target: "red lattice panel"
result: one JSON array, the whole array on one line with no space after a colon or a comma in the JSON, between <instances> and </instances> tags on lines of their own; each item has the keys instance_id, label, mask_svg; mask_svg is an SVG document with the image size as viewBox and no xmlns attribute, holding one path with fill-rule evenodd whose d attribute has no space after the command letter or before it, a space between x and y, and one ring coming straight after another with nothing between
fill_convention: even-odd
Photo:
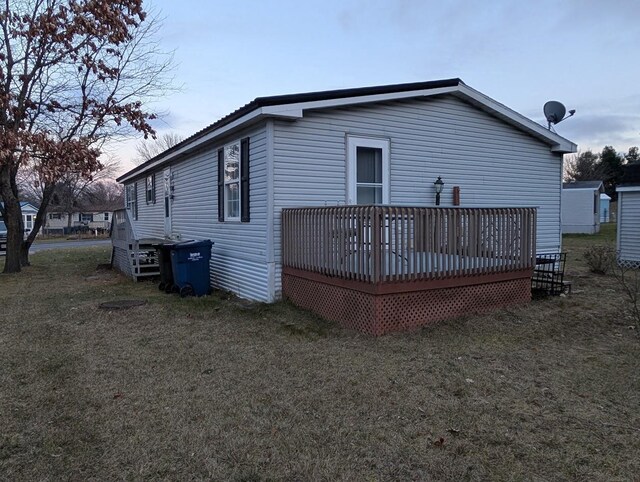
<instances>
[{"instance_id":1,"label":"red lattice panel","mask_svg":"<svg viewBox=\"0 0 640 482\"><path fill-rule=\"evenodd\" d=\"M289 275L283 275L283 292L285 296L298 306L310 310L326 319L339 322L342 326L370 334L376 334L374 330L376 317L375 312L375 299L373 295L354 290Z\"/></svg>"},{"instance_id":2,"label":"red lattice panel","mask_svg":"<svg viewBox=\"0 0 640 482\"><path fill-rule=\"evenodd\" d=\"M283 292L293 303L303 308L308 309L327 319L339 322L343 326L368 334L377 335L416 328L444 319L472 313L487 312L498 308L530 301L530 278L525 278L468 286L379 295L370 294L347 288L290 275L283 275Z\"/></svg>"}]
</instances>

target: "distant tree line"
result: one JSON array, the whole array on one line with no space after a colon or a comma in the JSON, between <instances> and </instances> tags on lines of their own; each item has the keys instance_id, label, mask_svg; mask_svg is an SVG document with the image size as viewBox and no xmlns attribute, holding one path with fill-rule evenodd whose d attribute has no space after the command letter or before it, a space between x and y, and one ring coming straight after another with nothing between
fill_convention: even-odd
<instances>
[{"instance_id":1,"label":"distant tree line","mask_svg":"<svg viewBox=\"0 0 640 482\"><path fill-rule=\"evenodd\" d=\"M613 200L617 198L615 190L621 179L623 174L625 164L630 163L640 163L640 151L638 147L631 147L626 154L619 152L613 146L605 146L600 153L589 150L578 153L566 159L565 168L565 181L582 181L603 180L605 191Z\"/></svg>"}]
</instances>

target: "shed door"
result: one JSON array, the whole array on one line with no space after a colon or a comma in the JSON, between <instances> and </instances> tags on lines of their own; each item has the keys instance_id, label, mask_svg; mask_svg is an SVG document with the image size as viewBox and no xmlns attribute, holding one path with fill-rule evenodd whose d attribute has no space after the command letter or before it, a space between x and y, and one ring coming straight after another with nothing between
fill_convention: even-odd
<instances>
[{"instance_id":1,"label":"shed door","mask_svg":"<svg viewBox=\"0 0 640 482\"><path fill-rule=\"evenodd\" d=\"M389 140L383 139L348 136L347 141L347 204L355 205L389 204Z\"/></svg>"},{"instance_id":2,"label":"shed door","mask_svg":"<svg viewBox=\"0 0 640 482\"><path fill-rule=\"evenodd\" d=\"M172 227L171 226L171 172L170 168L164 169L163 178L164 206L164 233L167 238L171 236Z\"/></svg>"}]
</instances>

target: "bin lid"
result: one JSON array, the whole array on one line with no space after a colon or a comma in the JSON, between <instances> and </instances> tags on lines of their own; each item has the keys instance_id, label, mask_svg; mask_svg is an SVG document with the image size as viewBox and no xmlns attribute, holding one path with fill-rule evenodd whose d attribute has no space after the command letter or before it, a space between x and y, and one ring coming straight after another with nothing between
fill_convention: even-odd
<instances>
[{"instance_id":1,"label":"bin lid","mask_svg":"<svg viewBox=\"0 0 640 482\"><path fill-rule=\"evenodd\" d=\"M178 243L171 241L173 242L165 242L155 243L151 245L152 247L157 249L163 247L170 248L176 245Z\"/></svg>"},{"instance_id":2,"label":"bin lid","mask_svg":"<svg viewBox=\"0 0 640 482\"><path fill-rule=\"evenodd\" d=\"M211 240L207 240L197 241L192 240L190 241L186 241L174 244L172 249L188 249L204 247L210 247L214 244Z\"/></svg>"}]
</instances>

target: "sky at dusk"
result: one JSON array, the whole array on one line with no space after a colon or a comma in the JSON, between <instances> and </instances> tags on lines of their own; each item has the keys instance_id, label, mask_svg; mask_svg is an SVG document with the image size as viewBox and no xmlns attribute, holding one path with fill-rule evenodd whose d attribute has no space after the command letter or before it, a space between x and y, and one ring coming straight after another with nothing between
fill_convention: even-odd
<instances>
[{"instance_id":1,"label":"sky at dusk","mask_svg":"<svg viewBox=\"0 0 640 482\"><path fill-rule=\"evenodd\" d=\"M155 124L159 133L173 132L188 136L259 96L432 80L459 77L468 85L536 121L546 125L541 107L548 100L558 100L578 113L555 127L559 134L577 143L582 151L612 145L622 152L640 141L640 1L565 0L561 1L437 1L401 0L375 1L355 0L263 1L147 0L147 8L164 18L159 40L163 49L174 52L175 63L174 82L180 90L158 101L153 107L165 115ZM131 168L137 139L112 145L112 153L122 161L122 171Z\"/></svg>"}]
</instances>

